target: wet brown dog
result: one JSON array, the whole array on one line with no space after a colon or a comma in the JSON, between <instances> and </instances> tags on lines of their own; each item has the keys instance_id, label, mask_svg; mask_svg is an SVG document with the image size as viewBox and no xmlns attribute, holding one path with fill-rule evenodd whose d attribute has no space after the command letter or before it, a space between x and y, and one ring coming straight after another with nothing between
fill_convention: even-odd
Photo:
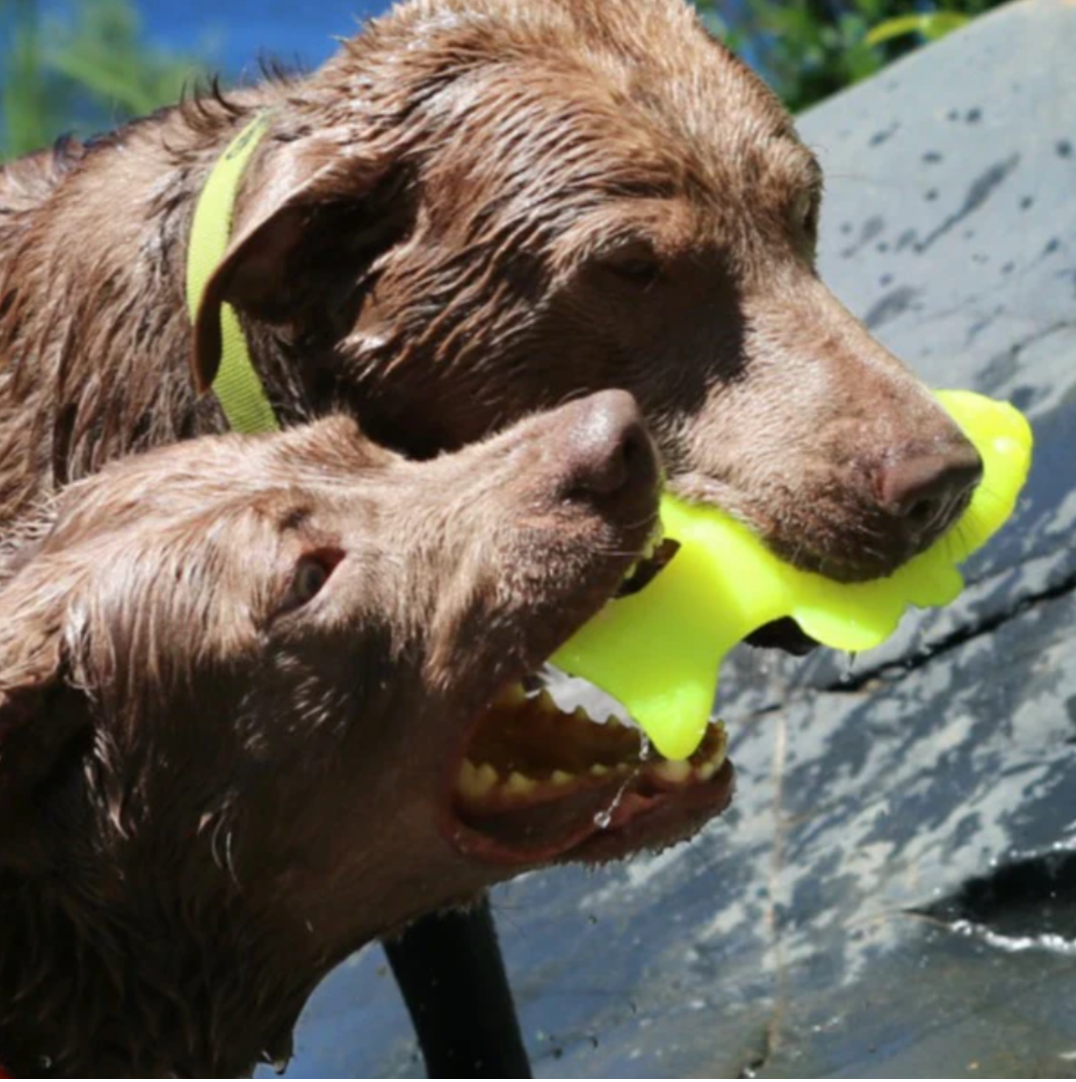
<instances>
[{"instance_id":1,"label":"wet brown dog","mask_svg":"<svg viewBox=\"0 0 1076 1082\"><path fill-rule=\"evenodd\" d=\"M678 837L726 806L732 781L717 731L708 739L706 778L670 786L656 761L639 764L637 734L618 726L558 722L560 739L531 747L533 728L555 724L518 692L518 682L616 591L655 527L659 468L635 406L627 394L607 391L527 421L495 439L428 463L408 463L362 439L351 419L333 418L274 437L212 437L125 460L64 492L53 531L14 556L20 566L0 591L0 1053L14 1075L231 1077L249 1071L267 1050L284 1057L296 1015L320 978L351 951L431 907L462 900L519 869L556 860L593 859L596 835L605 856ZM502 772L527 770L528 788L451 794L472 759ZM627 785L609 830L593 821ZM511 860L475 860L467 853L501 845Z\"/></svg>"},{"instance_id":2,"label":"wet brown dog","mask_svg":"<svg viewBox=\"0 0 1076 1082\"><path fill-rule=\"evenodd\" d=\"M812 262L822 177L779 103L746 68L706 35L681 0L609 4L595 0L429 0L404 5L348 43L340 55L308 79L176 109L55 161L55 183L45 184L41 162L0 228L0 344L6 364L2 460L5 520L37 494L137 447L182 437L220 422L211 402L198 409L185 366L192 344L181 291L192 200L224 145L254 109L273 109L271 136L257 152L241 194L233 242L209 289L210 301L230 300L245 318L260 366L286 421L344 404L381 441L419 455L462 445L527 412L589 389L618 385L635 393L665 456L674 489L724 505L797 561L845 578L886 573L928 542L950 519L978 469L974 453L925 390L847 313L817 279ZM212 302L195 333L197 374L204 384L215 372L218 326Z\"/></svg>"},{"instance_id":3,"label":"wet brown dog","mask_svg":"<svg viewBox=\"0 0 1076 1082\"><path fill-rule=\"evenodd\" d=\"M197 379L207 383L217 365L216 301L236 305L279 416L287 423L343 407L384 443L422 457L478 438L524 413L600 387L625 387L635 394L665 458L674 491L727 506L794 561L844 579L882 574L928 543L959 510L979 467L975 454L928 395L819 282L812 263L822 177L780 104L740 62L707 36L682 0L414 0L371 25L314 75L168 111L86 148L71 144L0 175L0 517L13 523L47 493L133 450L221 428L213 399L196 400L187 368L193 347ZM240 193L233 242L210 287L210 306L193 332L185 314L182 284L193 201L218 155L255 110L271 109L271 134L257 150Z\"/></svg>"}]
</instances>

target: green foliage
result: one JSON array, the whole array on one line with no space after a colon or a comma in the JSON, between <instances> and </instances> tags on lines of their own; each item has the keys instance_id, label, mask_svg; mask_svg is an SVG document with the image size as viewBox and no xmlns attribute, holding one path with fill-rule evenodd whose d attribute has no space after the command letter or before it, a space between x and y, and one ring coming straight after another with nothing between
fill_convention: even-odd
<instances>
[{"instance_id":1,"label":"green foliage","mask_svg":"<svg viewBox=\"0 0 1076 1082\"><path fill-rule=\"evenodd\" d=\"M855 0L826 19L818 9L823 6L813 0L751 0L750 6L764 69L773 79L778 90L793 109L799 109L876 72L887 62L882 51L866 43L867 30L883 15L884 0Z\"/></svg>"},{"instance_id":2,"label":"green foliage","mask_svg":"<svg viewBox=\"0 0 1076 1082\"><path fill-rule=\"evenodd\" d=\"M178 99L183 87L204 70L200 63L146 43L139 15L131 0L82 0L64 17L43 17L37 0L0 0L0 158L17 156L47 144L65 129L84 134L106 129Z\"/></svg>"},{"instance_id":3,"label":"green foliage","mask_svg":"<svg viewBox=\"0 0 1076 1082\"><path fill-rule=\"evenodd\" d=\"M76 0L62 16L43 17L38 0L0 0L0 160L46 145L65 129L84 134L109 128L178 98L183 86L205 70L199 62L146 43L135 0ZM920 0L695 0L708 26L758 67L793 110L799 110L870 75L901 54L952 31L1001 0L941 0L929 5Z\"/></svg>"},{"instance_id":4,"label":"green foliage","mask_svg":"<svg viewBox=\"0 0 1076 1082\"><path fill-rule=\"evenodd\" d=\"M932 41L964 25L969 19L995 5L1002 0L939 0L926 12L922 0L743 0L743 11L737 18L718 16L718 6L726 13L734 9L728 0L696 0L704 19L735 48L742 47L793 111L798 111L877 72L889 62L925 41Z\"/></svg>"},{"instance_id":5,"label":"green foliage","mask_svg":"<svg viewBox=\"0 0 1076 1082\"><path fill-rule=\"evenodd\" d=\"M934 41L963 26L971 19L969 15L953 12L935 12L926 14L910 15L893 18L873 28L866 36L866 44L873 46L909 34L918 34L926 41Z\"/></svg>"}]
</instances>

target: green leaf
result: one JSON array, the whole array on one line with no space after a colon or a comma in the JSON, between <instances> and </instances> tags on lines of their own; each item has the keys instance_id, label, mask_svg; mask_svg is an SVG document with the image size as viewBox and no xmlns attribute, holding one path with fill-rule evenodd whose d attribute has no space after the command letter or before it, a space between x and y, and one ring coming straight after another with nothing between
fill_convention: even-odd
<instances>
[{"instance_id":1,"label":"green leaf","mask_svg":"<svg viewBox=\"0 0 1076 1082\"><path fill-rule=\"evenodd\" d=\"M890 19L873 28L866 36L865 42L872 47L899 37L914 33L922 36L925 40L934 41L963 26L970 21L970 16L955 12L934 12L932 13L907 15Z\"/></svg>"},{"instance_id":2,"label":"green leaf","mask_svg":"<svg viewBox=\"0 0 1076 1082\"><path fill-rule=\"evenodd\" d=\"M922 31L923 36L929 41L937 40L952 32L961 28L971 21L971 16L955 12L936 12L929 16Z\"/></svg>"}]
</instances>

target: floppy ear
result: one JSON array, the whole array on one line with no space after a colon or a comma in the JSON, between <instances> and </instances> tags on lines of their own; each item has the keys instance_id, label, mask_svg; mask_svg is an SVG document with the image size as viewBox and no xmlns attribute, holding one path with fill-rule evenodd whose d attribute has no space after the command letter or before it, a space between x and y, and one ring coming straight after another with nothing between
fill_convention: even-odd
<instances>
[{"instance_id":1,"label":"floppy ear","mask_svg":"<svg viewBox=\"0 0 1076 1082\"><path fill-rule=\"evenodd\" d=\"M11 585L0 596L0 866L25 858L33 816L31 797L48 776L77 733L87 725L89 714L78 706L75 692L68 698L63 680L62 614L59 605L43 606L20 590L15 597Z\"/></svg>"},{"instance_id":2,"label":"floppy ear","mask_svg":"<svg viewBox=\"0 0 1076 1082\"><path fill-rule=\"evenodd\" d=\"M211 387L219 365L221 345L220 306L226 302L256 318L279 324L290 321L303 298L323 294L325 275L335 269L356 281L363 268L403 233L400 200L393 200L393 154L371 150L367 153L337 132L316 134L284 143L269 143L244 187L245 197L238 211L234 237L208 281L194 324L193 377L199 394Z\"/></svg>"}]
</instances>

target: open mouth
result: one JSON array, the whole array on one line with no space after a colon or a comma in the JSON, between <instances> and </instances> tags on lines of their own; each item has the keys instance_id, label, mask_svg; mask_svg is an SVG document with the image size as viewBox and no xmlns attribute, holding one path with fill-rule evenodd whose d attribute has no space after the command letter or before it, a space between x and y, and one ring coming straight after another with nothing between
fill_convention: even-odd
<instances>
[{"instance_id":1,"label":"open mouth","mask_svg":"<svg viewBox=\"0 0 1076 1082\"><path fill-rule=\"evenodd\" d=\"M670 761L653 751L640 729L613 718L596 722L581 706L570 713L559 708L547 689L528 698L519 684L508 688L474 728L459 769L453 797L457 844L467 851L491 859L525 862L551 860L570 851L577 858L591 839L600 839L609 857L638 843L642 834L707 809L711 815L725 806L731 795L732 767L726 763L726 739L723 724L711 723L698 750L688 760Z\"/></svg>"},{"instance_id":2,"label":"open mouth","mask_svg":"<svg viewBox=\"0 0 1076 1082\"><path fill-rule=\"evenodd\" d=\"M547 689L526 693L523 682L509 684L471 728L454 777L448 833L457 847L469 855L500 863L535 864L569 856L576 860L613 858L642 845L665 844L683 837L726 807L732 796L734 772L726 757L726 736L723 724L711 721L697 750L686 760L668 760L656 751L636 725L614 718L595 720L583 706L564 710ZM645 588L674 557L679 544L653 535L637 561L630 566L613 596L622 597ZM792 621L780 621L757 632L758 644L802 653L809 641Z\"/></svg>"}]
</instances>

